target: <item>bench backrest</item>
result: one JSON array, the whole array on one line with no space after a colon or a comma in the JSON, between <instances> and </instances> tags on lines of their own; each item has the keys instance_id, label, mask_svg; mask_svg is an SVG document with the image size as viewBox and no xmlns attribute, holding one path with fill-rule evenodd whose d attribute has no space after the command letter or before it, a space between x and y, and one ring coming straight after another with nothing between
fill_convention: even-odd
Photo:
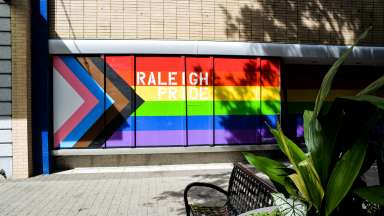
<instances>
[{"instance_id":1,"label":"bench backrest","mask_svg":"<svg viewBox=\"0 0 384 216\"><path fill-rule=\"evenodd\" d=\"M228 202L227 204L232 215L236 215L258 208L267 207L273 205L273 200L271 194L272 193L277 191L249 170L243 165L237 162L234 167L230 178L228 190Z\"/></svg>"}]
</instances>

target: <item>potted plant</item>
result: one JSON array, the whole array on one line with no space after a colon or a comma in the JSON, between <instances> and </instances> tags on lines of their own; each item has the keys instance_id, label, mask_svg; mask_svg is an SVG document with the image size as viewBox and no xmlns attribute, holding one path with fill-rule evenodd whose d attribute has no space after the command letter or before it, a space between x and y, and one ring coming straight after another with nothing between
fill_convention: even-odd
<instances>
[{"instance_id":1,"label":"potted plant","mask_svg":"<svg viewBox=\"0 0 384 216\"><path fill-rule=\"evenodd\" d=\"M364 200L368 200L383 205L384 197L384 186L366 187L359 177L370 167L373 162L372 157L366 156L373 152L377 145L370 145L370 136L378 121L384 117L384 98L375 94L384 84L384 75L354 96L339 97L334 100L329 109L325 109L323 104L330 91L333 79L341 65L347 58L352 51L354 44L335 62L324 77L315 102L314 111L306 110L303 115L304 123L304 137L306 148L306 153L284 134L279 124L276 128L269 128L275 138L280 149L289 161L289 167L278 161L248 153L244 153L246 160L257 169L267 175L281 193L278 200L291 199L298 200L305 204L310 215L320 215L324 216L335 215L361 215L365 214L362 204ZM368 34L370 27L360 36L355 44ZM303 215L301 214L286 214L280 212L284 215ZM295 209L295 204L290 206Z\"/></svg>"}]
</instances>

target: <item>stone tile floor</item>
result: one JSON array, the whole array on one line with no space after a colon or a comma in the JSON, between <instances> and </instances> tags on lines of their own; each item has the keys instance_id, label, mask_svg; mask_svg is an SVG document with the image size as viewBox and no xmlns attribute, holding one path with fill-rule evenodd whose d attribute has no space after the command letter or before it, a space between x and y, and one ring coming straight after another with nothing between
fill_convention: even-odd
<instances>
[{"instance_id":1,"label":"stone tile floor","mask_svg":"<svg viewBox=\"0 0 384 216\"><path fill-rule=\"evenodd\" d=\"M85 168L65 171L60 173L47 176L39 176L23 180L12 180L0 181L0 215L31 216L43 216L60 215L64 216L79 215L97 215L162 216L172 216L185 215L183 196L183 191L186 185L195 181L210 182L226 189L232 167L232 164L217 164L207 166L203 165L199 166L194 165L133 167L97 168ZM192 193L193 201L217 204L212 198L221 195L205 190L197 190ZM365 179L372 185L377 184L377 167L373 166L370 171L366 173ZM263 174L257 173L260 177L265 178ZM223 197L220 198L218 202L223 202Z\"/></svg>"},{"instance_id":2,"label":"stone tile floor","mask_svg":"<svg viewBox=\"0 0 384 216\"><path fill-rule=\"evenodd\" d=\"M196 181L211 182L226 189L231 170L230 166L225 165L222 169L202 169L183 171L175 169L158 169L148 171L142 170L138 172L126 171L118 172L122 168L112 169L98 169L95 174L91 169L84 169L80 172L72 171L67 171L60 174L54 174L47 176L39 176L24 180L9 180L0 182L0 215L15 215L19 216L28 215L34 216L57 215L119 215L140 216L145 215L162 216L185 215L183 196L183 190L187 184ZM215 194L210 192L194 195L195 200L208 199Z\"/></svg>"}]
</instances>

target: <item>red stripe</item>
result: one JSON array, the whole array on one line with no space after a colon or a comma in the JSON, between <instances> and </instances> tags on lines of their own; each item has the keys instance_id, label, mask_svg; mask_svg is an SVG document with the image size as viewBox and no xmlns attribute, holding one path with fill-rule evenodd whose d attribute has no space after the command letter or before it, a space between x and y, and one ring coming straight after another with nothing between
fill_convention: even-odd
<instances>
[{"instance_id":1,"label":"red stripe","mask_svg":"<svg viewBox=\"0 0 384 216\"><path fill-rule=\"evenodd\" d=\"M182 57L136 57L136 86L148 86L169 85L172 83L177 86L183 86L183 77L181 73L185 71L184 58ZM170 72L175 72L171 77L174 77L174 80L170 80Z\"/></svg>"},{"instance_id":2,"label":"red stripe","mask_svg":"<svg viewBox=\"0 0 384 216\"><path fill-rule=\"evenodd\" d=\"M261 62L261 72L262 70L261 77L261 85L264 86L270 86L279 87L280 85L280 63L279 59L262 59Z\"/></svg>"},{"instance_id":3,"label":"red stripe","mask_svg":"<svg viewBox=\"0 0 384 216\"><path fill-rule=\"evenodd\" d=\"M134 56L107 56L106 59L106 63L123 79L129 86L133 87L134 85Z\"/></svg>"},{"instance_id":4,"label":"red stripe","mask_svg":"<svg viewBox=\"0 0 384 216\"><path fill-rule=\"evenodd\" d=\"M188 87L189 86L213 86L213 57L187 57L186 60L186 79L191 82L187 82Z\"/></svg>"},{"instance_id":5,"label":"red stripe","mask_svg":"<svg viewBox=\"0 0 384 216\"><path fill-rule=\"evenodd\" d=\"M136 58L136 86L182 86L186 85L197 86L213 86L213 78L215 86L267 86L280 87L280 64L278 59L269 60L257 58L236 58L192 57L168 57L170 56L154 57L140 56ZM133 70L134 61L132 56L114 56L112 57L107 57L107 62L129 85L133 86ZM208 83L204 80L208 79Z\"/></svg>"},{"instance_id":6,"label":"red stripe","mask_svg":"<svg viewBox=\"0 0 384 216\"><path fill-rule=\"evenodd\" d=\"M260 79L260 58L214 58L215 82L215 86L261 86Z\"/></svg>"}]
</instances>

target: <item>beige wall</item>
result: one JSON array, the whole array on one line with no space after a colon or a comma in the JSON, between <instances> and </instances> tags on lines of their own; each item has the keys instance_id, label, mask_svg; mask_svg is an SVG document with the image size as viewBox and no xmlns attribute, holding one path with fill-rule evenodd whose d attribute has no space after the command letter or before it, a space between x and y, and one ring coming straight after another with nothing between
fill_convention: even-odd
<instances>
[{"instance_id":1,"label":"beige wall","mask_svg":"<svg viewBox=\"0 0 384 216\"><path fill-rule=\"evenodd\" d=\"M370 44L384 45L384 2L380 0L134 0L49 0L50 8L50 32L51 38L73 39L145 39L239 41L305 43L350 44L359 32L372 23L374 28L366 42Z\"/></svg>"},{"instance_id":2,"label":"beige wall","mask_svg":"<svg viewBox=\"0 0 384 216\"><path fill-rule=\"evenodd\" d=\"M30 86L31 82L30 65L30 59L31 55L30 50L30 22L31 8L30 1L24 0L12 0L11 10L12 52L12 126L13 158L13 178L25 178L31 176L32 164L31 131L31 90Z\"/></svg>"}]
</instances>

